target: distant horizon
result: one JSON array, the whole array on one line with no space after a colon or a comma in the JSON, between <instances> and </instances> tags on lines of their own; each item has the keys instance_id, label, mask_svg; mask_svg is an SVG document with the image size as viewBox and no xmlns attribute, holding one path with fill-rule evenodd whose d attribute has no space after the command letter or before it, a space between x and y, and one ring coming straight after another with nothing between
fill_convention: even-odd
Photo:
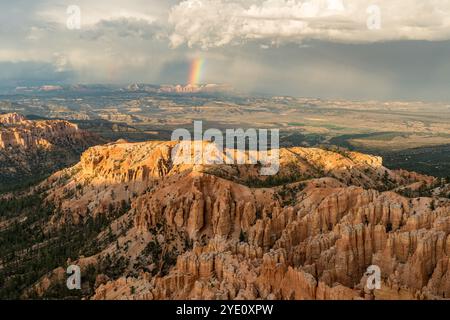
<instances>
[{"instance_id":1,"label":"distant horizon","mask_svg":"<svg viewBox=\"0 0 450 320\"><path fill-rule=\"evenodd\" d=\"M449 104L450 107L450 98L445 100L396 98L384 99L368 98L362 99L341 97L311 96L306 95L298 96L286 94L259 92L248 92L236 90L237 89L232 86L231 90L227 92L223 91L222 94L229 93L226 95L235 96L242 95L252 97L275 98L280 97L284 98L305 99L314 99L326 101L364 102L363 103L375 102L384 103L424 103ZM168 86L179 86L186 87L193 84L187 83L157 83L135 82L114 83L100 82L86 83L88 82L60 83L46 83L39 84L10 86L0 86L0 96L5 95L9 95L32 94L29 92L24 92L16 91L17 88L26 88L28 89L39 88L47 86L60 86L64 89L73 86L99 86L110 87L116 89L122 89L132 85L139 85L159 87ZM220 86L231 86L227 83L198 83L197 86L202 86L214 84ZM50 90L48 91L37 91L32 93L46 93L48 94L60 92L62 90ZM172 92L173 95L184 95L189 94L193 95L198 94L205 94L205 92L191 93L178 93ZM208 93L212 95L214 93Z\"/></svg>"}]
</instances>

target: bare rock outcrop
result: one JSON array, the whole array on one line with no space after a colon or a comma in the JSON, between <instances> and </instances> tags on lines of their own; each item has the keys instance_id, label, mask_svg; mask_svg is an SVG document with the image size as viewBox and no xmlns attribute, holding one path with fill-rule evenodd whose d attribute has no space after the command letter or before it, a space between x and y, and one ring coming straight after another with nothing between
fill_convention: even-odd
<instances>
[{"instance_id":1,"label":"bare rock outcrop","mask_svg":"<svg viewBox=\"0 0 450 320\"><path fill-rule=\"evenodd\" d=\"M13 114L0 115L0 180L2 184L11 185L17 182L17 176L24 180L32 180L48 174L62 168L62 167L71 165L79 160L79 155L90 146L103 142L103 139L79 129L76 125L66 121L60 120L31 121L26 119L21 115L13 113Z\"/></svg>"},{"instance_id":2,"label":"bare rock outcrop","mask_svg":"<svg viewBox=\"0 0 450 320\"><path fill-rule=\"evenodd\" d=\"M432 188L433 178L389 170L384 167L380 158L353 153L341 154L319 149L295 148L281 150L281 167L278 176L269 180L262 179L254 185L254 167L250 165L234 166L212 165L199 166L174 164L171 154L176 142L125 143L118 142L85 151L79 164L48 179L43 185L51 186L47 200L58 204L65 214L80 217L108 212L108 206L125 201L130 204L128 215L134 227L124 236L133 244L137 244L136 237L144 235L147 247L140 243L141 252L132 251L135 258L150 258L149 267L134 270L132 262L123 276L101 280L92 299L423 299L450 298L450 202L446 199L425 197L407 198L394 191L416 181ZM367 287L367 269L375 265L381 272L381 288L373 290ZM107 252L125 256L126 252L110 246ZM383 183L391 189L379 188ZM285 180L290 175L297 179ZM245 183L249 177L253 183Z\"/></svg>"}]
</instances>

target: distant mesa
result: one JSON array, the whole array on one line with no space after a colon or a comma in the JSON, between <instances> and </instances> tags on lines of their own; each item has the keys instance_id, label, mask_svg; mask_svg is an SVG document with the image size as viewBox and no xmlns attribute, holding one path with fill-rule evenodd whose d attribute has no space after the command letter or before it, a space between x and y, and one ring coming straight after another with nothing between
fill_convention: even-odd
<instances>
[{"instance_id":1,"label":"distant mesa","mask_svg":"<svg viewBox=\"0 0 450 320\"><path fill-rule=\"evenodd\" d=\"M30 87L20 86L15 88L15 91L20 92L30 92L39 91L48 92L55 91L59 91L65 89L61 86L57 85L42 85L44 86Z\"/></svg>"},{"instance_id":2,"label":"distant mesa","mask_svg":"<svg viewBox=\"0 0 450 320\"><path fill-rule=\"evenodd\" d=\"M132 92L142 91L160 93L178 93L182 94L189 93L206 93L227 92L232 90L232 86L225 84L192 84L182 85L178 84L174 85L169 84L157 86L153 85L141 84L131 84L125 89L128 91L134 91Z\"/></svg>"},{"instance_id":3,"label":"distant mesa","mask_svg":"<svg viewBox=\"0 0 450 320\"><path fill-rule=\"evenodd\" d=\"M48 85L44 85L39 88L40 91L55 91L62 90L64 89L60 86Z\"/></svg>"},{"instance_id":4,"label":"distant mesa","mask_svg":"<svg viewBox=\"0 0 450 320\"><path fill-rule=\"evenodd\" d=\"M220 92L225 92L233 90L230 85L222 84L189 84L184 86L180 85L162 85L158 92L179 93L199 93L203 92L207 93Z\"/></svg>"},{"instance_id":5,"label":"distant mesa","mask_svg":"<svg viewBox=\"0 0 450 320\"><path fill-rule=\"evenodd\" d=\"M233 86L226 84L189 84L185 85L175 84L166 84L162 85L142 84L134 83L124 87L112 85L79 84L62 86L58 85L28 86L19 86L15 88L15 92L20 93L52 92L65 91L107 91L130 92L166 93L176 93L180 94L195 93L211 93L228 92L233 91Z\"/></svg>"}]
</instances>

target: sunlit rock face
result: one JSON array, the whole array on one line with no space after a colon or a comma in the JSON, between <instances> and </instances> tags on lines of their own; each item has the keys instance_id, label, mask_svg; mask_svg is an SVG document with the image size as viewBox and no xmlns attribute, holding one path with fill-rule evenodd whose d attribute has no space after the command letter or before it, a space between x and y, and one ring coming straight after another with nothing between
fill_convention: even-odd
<instances>
[{"instance_id":1,"label":"sunlit rock face","mask_svg":"<svg viewBox=\"0 0 450 320\"><path fill-rule=\"evenodd\" d=\"M76 125L67 121L59 120L32 121L27 120L24 116L14 113L9 114L0 115L0 179L7 181L14 182L14 179L27 179L31 178L35 175L49 173L66 165L70 165L77 161L80 153L87 148L95 144L103 142L99 137L79 129Z\"/></svg>"},{"instance_id":2,"label":"sunlit rock face","mask_svg":"<svg viewBox=\"0 0 450 320\"><path fill-rule=\"evenodd\" d=\"M124 271L114 278L98 274L93 299L420 299L450 298L450 204L448 200L436 197L406 198L395 191L407 186L421 185L425 188L433 188L437 179L403 171L391 171L382 166L382 158L351 152L341 153L311 148L280 149L280 172L271 178L259 176L256 165L202 165L174 164L171 152L178 142L155 142L133 143L120 141L88 149L74 167L58 172L40 185L47 190L47 200L60 209L59 215L52 218L50 228L58 228L69 222L83 224L87 217L107 214L122 203L130 203L126 213L110 225L112 232L119 235L118 239L93 256L81 257L75 262L83 268L99 264L106 255L127 260ZM367 287L367 267L375 265L381 270L381 288L373 290ZM58 280L61 270L57 269L37 283L35 289L43 294L47 283Z\"/></svg>"},{"instance_id":3,"label":"sunlit rock face","mask_svg":"<svg viewBox=\"0 0 450 320\"><path fill-rule=\"evenodd\" d=\"M87 140L91 135L79 129L76 125L66 121L59 120L37 121L32 121L26 120L24 116L13 113L12 114L0 115L0 124L3 124L3 128L0 126L0 149L14 148L35 149L39 147L48 148L55 146L67 144L79 144L81 147L88 144Z\"/></svg>"},{"instance_id":4,"label":"sunlit rock face","mask_svg":"<svg viewBox=\"0 0 450 320\"><path fill-rule=\"evenodd\" d=\"M24 116L16 113L7 113L9 114L4 114L0 115L0 124L7 125L22 123L26 120Z\"/></svg>"}]
</instances>

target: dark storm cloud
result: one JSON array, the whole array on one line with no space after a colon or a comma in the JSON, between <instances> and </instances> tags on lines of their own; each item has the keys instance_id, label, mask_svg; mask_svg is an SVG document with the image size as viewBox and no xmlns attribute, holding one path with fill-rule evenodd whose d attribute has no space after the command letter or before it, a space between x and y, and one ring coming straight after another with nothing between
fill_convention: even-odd
<instances>
[{"instance_id":1,"label":"dark storm cloud","mask_svg":"<svg viewBox=\"0 0 450 320\"><path fill-rule=\"evenodd\" d=\"M204 82L229 83L242 91L289 95L361 99L411 99L444 100L450 99L449 88L450 80L450 42L439 40L448 36L449 30L444 3L449 0L433 0L434 6L413 0L403 0L396 2L381 1L382 8L393 8L384 19L383 29L375 34L367 30L365 24L365 7L345 1L346 7L355 12L355 16L337 15L315 11L313 5L307 8L299 1L263 1L219 0L157 1L131 0L127 2L117 0L105 1L78 0L82 13L82 26L80 30L67 30L66 25L66 9L73 1L29 1L0 2L0 85L23 82L116 82L183 83L187 81L190 61L196 58L203 58L205 62L202 78ZM315 0L309 2L319 4L327 1ZM402 32L398 34L392 32L400 28Z\"/></svg>"},{"instance_id":2,"label":"dark storm cloud","mask_svg":"<svg viewBox=\"0 0 450 320\"><path fill-rule=\"evenodd\" d=\"M34 62L22 62L18 63L4 62L0 62L0 83L12 86L26 86L41 85L49 83L58 83L63 84L70 80L73 76L72 71L58 71L53 64Z\"/></svg>"},{"instance_id":3,"label":"dark storm cloud","mask_svg":"<svg viewBox=\"0 0 450 320\"><path fill-rule=\"evenodd\" d=\"M343 98L410 99L443 100L450 99L450 95L447 89L450 85L450 41L439 42L409 41L369 44L340 44L314 41L302 46L290 45L258 51L256 47L252 47L245 51L240 50L240 58L258 65L265 66L266 78L259 75L253 90L264 92L313 96Z\"/></svg>"}]
</instances>

